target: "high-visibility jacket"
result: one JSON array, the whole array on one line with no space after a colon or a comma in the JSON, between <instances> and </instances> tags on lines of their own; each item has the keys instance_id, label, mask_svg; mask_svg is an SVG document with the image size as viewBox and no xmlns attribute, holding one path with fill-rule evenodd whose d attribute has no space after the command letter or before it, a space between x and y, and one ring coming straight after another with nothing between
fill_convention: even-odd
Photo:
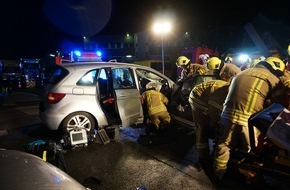
<instances>
[{"instance_id":1,"label":"high-visibility jacket","mask_svg":"<svg viewBox=\"0 0 290 190\"><path fill-rule=\"evenodd\" d=\"M189 97L189 102L192 109L192 114L196 127L196 144L200 159L203 159L208 157L209 153L209 149L208 140L212 134L212 126L210 126L211 119L208 116L208 102L210 97L213 92L225 83L227 83L226 81L220 80L214 80L210 81L204 82L195 86L192 90Z\"/></svg>"},{"instance_id":2,"label":"high-visibility jacket","mask_svg":"<svg viewBox=\"0 0 290 190\"><path fill-rule=\"evenodd\" d=\"M280 83L279 78L272 73L266 68L262 65L258 65L253 68L249 68L238 74L232 79L226 99L224 104L222 113L221 117L232 121L234 123L245 126L248 126L248 120L251 115L263 109L265 105L267 99L271 99L271 95L277 88Z\"/></svg>"},{"instance_id":3,"label":"high-visibility jacket","mask_svg":"<svg viewBox=\"0 0 290 190\"><path fill-rule=\"evenodd\" d=\"M207 112L208 107L208 103L211 95L215 90L226 84L228 84L228 82L221 80L213 80L211 81L205 82L197 85L193 88L189 96L189 103L197 107L205 112Z\"/></svg>"},{"instance_id":4,"label":"high-visibility jacket","mask_svg":"<svg viewBox=\"0 0 290 190\"><path fill-rule=\"evenodd\" d=\"M265 66L257 64L255 67L246 69L235 76L231 81L228 93L223 106L223 110L221 115L221 119L223 126L222 134L217 143L214 160L214 172L222 177L226 170L228 161L230 157L230 150L234 149L238 138L242 143L244 151L250 151L250 140L248 126L248 120L252 114L256 113L264 108L267 100L272 98L272 93L275 93L281 82L278 77L273 74ZM257 144L257 139L259 132L254 128L255 143Z\"/></svg>"},{"instance_id":5,"label":"high-visibility jacket","mask_svg":"<svg viewBox=\"0 0 290 190\"><path fill-rule=\"evenodd\" d=\"M228 81L234 76L241 72L241 69L237 66L234 64L228 63L224 63L223 67L220 69L219 73L219 77L223 80Z\"/></svg>"},{"instance_id":6,"label":"high-visibility jacket","mask_svg":"<svg viewBox=\"0 0 290 190\"><path fill-rule=\"evenodd\" d=\"M275 92L272 96L273 96L273 102L282 104L283 106L289 110L290 108L290 73L287 69L284 73L284 75L280 77L280 79L282 83L282 88L279 88L279 90Z\"/></svg>"},{"instance_id":7,"label":"high-visibility jacket","mask_svg":"<svg viewBox=\"0 0 290 190\"><path fill-rule=\"evenodd\" d=\"M208 70L205 66L204 66L196 63L193 63L189 64L186 68L182 70L181 75L181 79L183 80L194 75L195 74L199 75L204 74L209 71Z\"/></svg>"},{"instance_id":8,"label":"high-visibility jacket","mask_svg":"<svg viewBox=\"0 0 290 190\"><path fill-rule=\"evenodd\" d=\"M165 95L160 92L153 89L154 90L147 90L144 92L143 92L141 97L147 105L148 111L148 115L150 116L157 113L167 111L166 105L168 104L168 99Z\"/></svg>"},{"instance_id":9,"label":"high-visibility jacket","mask_svg":"<svg viewBox=\"0 0 290 190\"><path fill-rule=\"evenodd\" d=\"M223 104L225 100L228 93L228 90L230 83L225 81L219 85L218 88L215 88L209 98L208 103L208 112L207 112L211 120L216 123L219 123L221 118L221 114L223 109Z\"/></svg>"}]
</instances>

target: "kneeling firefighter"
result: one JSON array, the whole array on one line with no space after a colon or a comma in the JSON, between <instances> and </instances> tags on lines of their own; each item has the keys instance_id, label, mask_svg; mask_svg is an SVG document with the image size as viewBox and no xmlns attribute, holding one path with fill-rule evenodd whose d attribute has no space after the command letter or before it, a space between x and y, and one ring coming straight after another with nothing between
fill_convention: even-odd
<instances>
[{"instance_id":1,"label":"kneeling firefighter","mask_svg":"<svg viewBox=\"0 0 290 190\"><path fill-rule=\"evenodd\" d=\"M148 115L150 122L150 123L147 127L145 132L148 134L151 132L157 132L157 133L161 130L161 123L163 124L162 126L165 127L169 126L171 119L171 117L168 111L166 106L167 106L169 101L167 97L159 91L160 89L160 85L159 85L154 82L149 82L146 86L146 91L142 93L141 98L141 103L147 105L145 105L148 111Z\"/></svg>"}]
</instances>

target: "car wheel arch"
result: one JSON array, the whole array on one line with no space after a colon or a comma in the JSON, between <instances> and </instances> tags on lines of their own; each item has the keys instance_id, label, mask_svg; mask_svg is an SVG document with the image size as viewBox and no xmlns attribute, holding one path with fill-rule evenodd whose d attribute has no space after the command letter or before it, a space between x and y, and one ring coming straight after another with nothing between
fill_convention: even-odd
<instances>
[{"instance_id":1,"label":"car wheel arch","mask_svg":"<svg viewBox=\"0 0 290 190\"><path fill-rule=\"evenodd\" d=\"M59 130L63 133L69 133L69 129L68 131L67 129L69 122L73 122L73 118L79 117L83 122L83 119L88 119L88 120L90 124L87 126L91 126L89 130L89 131L86 129L89 133L90 130L91 132L95 129L98 129L98 124L97 120L91 113L82 111L78 111L71 113L67 116L64 118L59 127ZM72 128L74 126L72 125L70 124ZM76 125L78 124L74 124ZM75 126L76 127L78 126Z\"/></svg>"}]
</instances>

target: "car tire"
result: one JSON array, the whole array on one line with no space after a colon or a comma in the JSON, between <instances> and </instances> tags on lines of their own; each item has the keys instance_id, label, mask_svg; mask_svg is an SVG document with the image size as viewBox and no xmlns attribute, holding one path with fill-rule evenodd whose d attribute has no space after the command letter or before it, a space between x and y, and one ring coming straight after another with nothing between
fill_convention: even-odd
<instances>
[{"instance_id":1,"label":"car tire","mask_svg":"<svg viewBox=\"0 0 290 190\"><path fill-rule=\"evenodd\" d=\"M95 121L92 116L88 113L84 112L76 112L67 116L62 123L62 128L63 132L67 134L71 131L75 129L86 129L88 133L89 132L93 131L95 128Z\"/></svg>"}]
</instances>

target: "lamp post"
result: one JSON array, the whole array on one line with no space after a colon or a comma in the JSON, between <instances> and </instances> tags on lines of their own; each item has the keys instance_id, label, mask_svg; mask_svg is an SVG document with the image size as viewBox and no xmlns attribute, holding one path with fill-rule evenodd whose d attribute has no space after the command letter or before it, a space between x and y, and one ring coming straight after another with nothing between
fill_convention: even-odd
<instances>
[{"instance_id":1,"label":"lamp post","mask_svg":"<svg viewBox=\"0 0 290 190\"><path fill-rule=\"evenodd\" d=\"M83 50L86 50L87 46L86 48L86 43L88 42L88 38L85 36L83 36Z\"/></svg>"},{"instance_id":2,"label":"lamp post","mask_svg":"<svg viewBox=\"0 0 290 190\"><path fill-rule=\"evenodd\" d=\"M153 31L158 34L161 34L161 38L162 42L161 41L162 55L162 72L164 75L164 34L165 34L171 31L171 24L168 22L156 22L153 26Z\"/></svg>"}]
</instances>

